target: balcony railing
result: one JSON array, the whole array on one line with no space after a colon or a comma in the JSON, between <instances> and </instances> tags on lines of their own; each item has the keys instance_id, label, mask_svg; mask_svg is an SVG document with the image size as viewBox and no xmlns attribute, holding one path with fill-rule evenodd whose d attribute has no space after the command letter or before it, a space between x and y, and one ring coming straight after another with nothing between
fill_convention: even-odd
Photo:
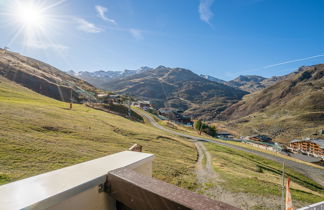
<instances>
[{"instance_id":1,"label":"balcony railing","mask_svg":"<svg viewBox=\"0 0 324 210\"><path fill-rule=\"evenodd\" d=\"M132 209L137 210L154 209L158 210L177 209L181 210L194 209L238 209L225 203L213 200L206 197L161 181L156 179L152 178L152 167L153 155L139 152L125 151L94 160L75 165L4 185L0 187L0 210L25 209L46 209L53 210L64 209L71 210L75 209L80 210L99 210L106 209L117 210Z\"/></svg>"}]
</instances>

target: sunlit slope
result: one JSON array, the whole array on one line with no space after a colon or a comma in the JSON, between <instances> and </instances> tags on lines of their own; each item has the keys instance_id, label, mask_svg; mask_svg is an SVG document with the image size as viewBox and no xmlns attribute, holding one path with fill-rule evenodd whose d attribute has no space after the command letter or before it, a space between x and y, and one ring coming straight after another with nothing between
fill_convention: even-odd
<instances>
[{"instance_id":1,"label":"sunlit slope","mask_svg":"<svg viewBox=\"0 0 324 210\"><path fill-rule=\"evenodd\" d=\"M197 156L196 150L192 144L141 123L134 122L118 116L91 109L81 105L74 105L72 110L67 110L68 104L42 96L1 77L0 78L0 177L0 184L2 184L41 173L125 150L135 143L143 144L144 152L156 154L156 159L153 164L154 176L161 179L184 187L191 188L195 186L194 166Z\"/></svg>"},{"instance_id":2,"label":"sunlit slope","mask_svg":"<svg viewBox=\"0 0 324 210\"><path fill-rule=\"evenodd\" d=\"M221 188L224 195L234 196L236 205L234 205L246 209L280 209L281 196L282 170L282 164L278 163L250 153L214 144L208 143L206 146L212 157L212 164L215 171L218 175L218 179L213 179L208 187L207 185L207 191L215 188ZM323 201L324 197L324 188L310 179L286 166L285 171L285 176L291 178L291 190L294 207L300 207ZM225 198L225 202L231 198Z\"/></svg>"},{"instance_id":3,"label":"sunlit slope","mask_svg":"<svg viewBox=\"0 0 324 210\"><path fill-rule=\"evenodd\" d=\"M249 135L261 133L269 136L278 141L287 142L295 138L311 137L316 138L323 138L319 131L324 129L324 64L318 64L318 65L303 67L297 72L290 75L285 79L263 90L246 96L244 99L225 110L222 114L227 121L227 127L240 133L240 135Z\"/></svg>"},{"instance_id":4,"label":"sunlit slope","mask_svg":"<svg viewBox=\"0 0 324 210\"><path fill-rule=\"evenodd\" d=\"M13 52L6 50L0 49L0 75L23 86L43 95L62 101L70 101L71 97L71 88L72 90L72 100L75 101L80 102L91 99L91 100L95 99L94 96L102 91L94 87L88 83L80 79L73 77L62 71L44 62Z\"/></svg>"}]
</instances>

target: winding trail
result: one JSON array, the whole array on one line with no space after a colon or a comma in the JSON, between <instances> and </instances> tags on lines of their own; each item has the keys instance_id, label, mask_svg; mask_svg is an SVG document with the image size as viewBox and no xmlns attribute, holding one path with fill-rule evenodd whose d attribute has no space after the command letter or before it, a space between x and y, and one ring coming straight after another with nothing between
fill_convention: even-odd
<instances>
[{"instance_id":1,"label":"winding trail","mask_svg":"<svg viewBox=\"0 0 324 210\"><path fill-rule=\"evenodd\" d=\"M207 139L199 137L193 136L168 129L164 127L157 123L153 117L149 114L143 111L139 110L134 110L149 120L150 123L155 127L159 129L175 135L181 136L189 139L198 141L203 142L208 142L228 147L239 150L257 155L280 163L285 162L285 166L289 167L302 174L312 179L316 182L323 186L324 186L324 170L322 169L303 164L292 160L287 159L267 153L264 153L260 151L250 149L236 145L234 145L214 140ZM198 145L197 150L202 149L203 152L203 147L202 147ZM206 155L206 160L207 158L208 160L207 155ZM210 154L208 153L203 153L205 154Z\"/></svg>"},{"instance_id":2,"label":"winding trail","mask_svg":"<svg viewBox=\"0 0 324 210\"><path fill-rule=\"evenodd\" d=\"M196 174L197 174L197 178L199 183L206 183L212 180L213 181L219 181L219 177L213 169L212 162L212 158L210 154L205 147L202 142L196 142L195 145L197 149L199 156L197 163ZM206 158L206 162L204 166L204 163L204 158Z\"/></svg>"}]
</instances>

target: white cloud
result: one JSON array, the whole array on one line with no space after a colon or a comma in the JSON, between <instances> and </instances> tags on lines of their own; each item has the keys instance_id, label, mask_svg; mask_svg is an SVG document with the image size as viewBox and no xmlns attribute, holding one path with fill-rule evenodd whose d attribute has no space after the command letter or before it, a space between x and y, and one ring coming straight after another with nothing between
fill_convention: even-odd
<instances>
[{"instance_id":1,"label":"white cloud","mask_svg":"<svg viewBox=\"0 0 324 210\"><path fill-rule=\"evenodd\" d=\"M210 21L214 14L213 13L211 9L212 6L214 2L214 0L200 0L199 9L200 19L205 22L209 24L210 24Z\"/></svg>"},{"instance_id":2,"label":"white cloud","mask_svg":"<svg viewBox=\"0 0 324 210\"><path fill-rule=\"evenodd\" d=\"M144 38L141 30L135 29L131 29L133 28L129 29L130 34L135 38L138 39L143 39Z\"/></svg>"},{"instance_id":3,"label":"white cloud","mask_svg":"<svg viewBox=\"0 0 324 210\"><path fill-rule=\"evenodd\" d=\"M106 14L108 10L108 9L102 6L98 5L96 5L95 8L97 12L97 16L101 18L103 20L111 23L116 25L117 24L115 20L112 19L107 17Z\"/></svg>"},{"instance_id":4,"label":"white cloud","mask_svg":"<svg viewBox=\"0 0 324 210\"><path fill-rule=\"evenodd\" d=\"M69 48L70 47L61 44L53 43L47 43L42 41L32 40L28 40L26 43L27 46L30 47L40 49L48 49L50 48L58 50L68 50Z\"/></svg>"},{"instance_id":5,"label":"white cloud","mask_svg":"<svg viewBox=\"0 0 324 210\"><path fill-rule=\"evenodd\" d=\"M87 21L87 20L80 18L75 18L75 22L76 21L78 25L77 28L82 31L89 33L99 33L103 31L102 29L96 26L96 25L92 23Z\"/></svg>"}]
</instances>

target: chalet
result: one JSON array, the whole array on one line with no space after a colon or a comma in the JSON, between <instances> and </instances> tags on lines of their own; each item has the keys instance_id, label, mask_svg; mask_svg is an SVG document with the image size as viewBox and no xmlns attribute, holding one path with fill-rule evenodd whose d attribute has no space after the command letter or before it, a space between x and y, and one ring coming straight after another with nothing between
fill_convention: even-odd
<instances>
[{"instance_id":1,"label":"chalet","mask_svg":"<svg viewBox=\"0 0 324 210\"><path fill-rule=\"evenodd\" d=\"M144 110L146 110L152 108L152 106L150 102L151 101L136 101L138 102L133 102L132 105L133 106L140 108Z\"/></svg>"},{"instance_id":2,"label":"chalet","mask_svg":"<svg viewBox=\"0 0 324 210\"><path fill-rule=\"evenodd\" d=\"M289 145L290 149L294 152L299 152L304 153L308 155L312 155L312 156L324 158L324 140L320 139L306 139L304 140L292 140Z\"/></svg>"},{"instance_id":3,"label":"chalet","mask_svg":"<svg viewBox=\"0 0 324 210\"><path fill-rule=\"evenodd\" d=\"M265 135L254 135L249 137L248 136L248 140L258 141L263 142L271 142L272 140L271 138Z\"/></svg>"}]
</instances>

